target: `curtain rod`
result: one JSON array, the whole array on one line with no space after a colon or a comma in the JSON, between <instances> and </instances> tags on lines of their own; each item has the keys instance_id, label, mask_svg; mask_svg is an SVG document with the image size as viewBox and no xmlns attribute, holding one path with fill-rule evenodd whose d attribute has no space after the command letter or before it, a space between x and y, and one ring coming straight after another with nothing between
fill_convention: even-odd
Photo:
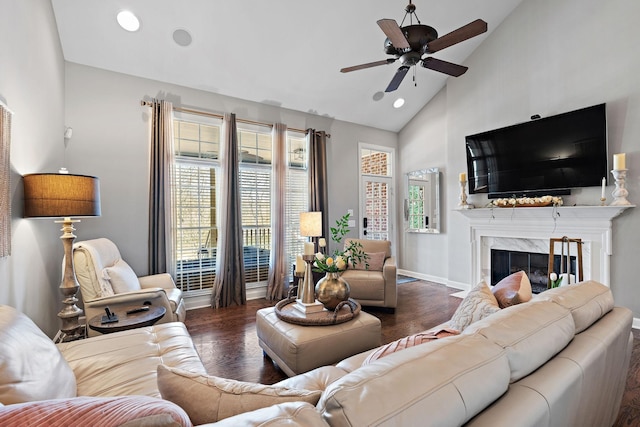
<instances>
[{"instance_id":1,"label":"curtain rod","mask_svg":"<svg viewBox=\"0 0 640 427\"><path fill-rule=\"evenodd\" d=\"M192 114L223 119L224 115L205 111L174 106L172 110L176 111ZM256 121L245 119L236 118L236 121L242 123L263 126L267 126L273 129L273 124ZM304 133L308 132L306 130L288 127L288 129L297 132ZM149 101L141 100L141 106L150 106L153 104ZM331 138L331 134L325 134L326 138Z\"/></svg>"}]
</instances>

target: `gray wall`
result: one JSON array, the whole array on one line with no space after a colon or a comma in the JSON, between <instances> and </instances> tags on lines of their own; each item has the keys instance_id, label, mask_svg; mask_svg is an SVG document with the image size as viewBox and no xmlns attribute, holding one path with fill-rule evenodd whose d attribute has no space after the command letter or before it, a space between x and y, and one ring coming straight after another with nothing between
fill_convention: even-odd
<instances>
[{"instance_id":1,"label":"gray wall","mask_svg":"<svg viewBox=\"0 0 640 427\"><path fill-rule=\"evenodd\" d=\"M458 173L466 170L464 146L465 135L526 121L533 114L547 116L606 102L609 138L609 165L613 153L627 152L629 200L633 203L640 203L640 79L638 73L640 58L636 51L636 19L640 14L640 3L621 0L602 2L595 0L525 0L487 39L465 63L471 68L463 77L449 80L446 89L423 109L399 134L400 159L414 159L413 163L402 162L402 172L423 167L445 165L444 182L444 206L447 248L444 260L433 253L443 236L419 235L404 239L400 267L421 273L447 277L451 284L467 285L470 277L470 247L467 220L454 210L459 196ZM640 270L637 263L637 244L640 227L640 211L636 208L628 210L614 222L611 286L617 303L632 308L636 316L640 315L640 288L636 285ZM565 197L565 204L595 205L599 203L600 188L575 189L570 197ZM409 247L414 252L443 261L447 271L442 271L439 265L431 267L408 257ZM486 206L487 198L474 196L469 201L477 206ZM609 176L608 198L613 188L613 178ZM444 144L445 148L427 148L433 145Z\"/></svg>"},{"instance_id":2,"label":"gray wall","mask_svg":"<svg viewBox=\"0 0 640 427\"><path fill-rule=\"evenodd\" d=\"M45 0L16 1L12 0L0 0L0 93L0 97L14 113L12 122L11 166L12 224L12 256L0 259L0 303L13 306L24 312L49 334L53 335L59 329L56 315L60 308L61 297L58 290L61 274L61 261L63 249L60 239L60 225L46 219L22 219L23 207L22 175L28 173L57 171L62 162L64 142L64 63L54 18L50 2Z\"/></svg>"},{"instance_id":3,"label":"gray wall","mask_svg":"<svg viewBox=\"0 0 640 427\"><path fill-rule=\"evenodd\" d=\"M140 100L158 96L170 100L175 104L217 113L234 112L240 118L255 120L269 123L282 122L293 128L304 129L311 127L329 132L332 136L328 141L330 224L350 208L358 215L358 173L357 144L363 142L396 148L398 134L315 115L284 109L270 105L251 102L216 94L71 63L66 63L66 123L75 130L67 151L68 167L72 172L99 176L101 182L102 216L78 227L79 240L103 236L113 239L120 248L124 258L139 275L147 273L148 180L149 108L140 106ZM354 229L350 235L357 235Z\"/></svg>"}]
</instances>

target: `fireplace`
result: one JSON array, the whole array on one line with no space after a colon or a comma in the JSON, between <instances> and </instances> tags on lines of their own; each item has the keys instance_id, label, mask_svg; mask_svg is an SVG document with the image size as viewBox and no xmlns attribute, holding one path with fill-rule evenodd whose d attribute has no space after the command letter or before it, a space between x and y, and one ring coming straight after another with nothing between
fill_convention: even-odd
<instances>
[{"instance_id":1,"label":"fireplace","mask_svg":"<svg viewBox=\"0 0 640 427\"><path fill-rule=\"evenodd\" d=\"M530 275L536 279L540 274L546 279L550 239L565 236L582 239L583 272L585 280L595 280L609 286L610 282L610 257L612 253L612 220L628 207L622 206L564 206L559 208L545 207L498 209L470 209L457 211L469 219L470 267L470 283L475 284L483 280L488 283L493 281L491 254L492 250L502 250L516 252L523 252L542 255L540 259L535 254L532 260L526 259L527 265L532 264L535 268L539 265L543 268L544 274L534 271ZM575 257L576 253L572 251L569 257ZM559 273L559 263L557 269Z\"/></svg>"},{"instance_id":2,"label":"fireplace","mask_svg":"<svg viewBox=\"0 0 640 427\"><path fill-rule=\"evenodd\" d=\"M526 273L530 281L533 293L540 293L548 288L548 278L549 274L548 269L549 254L543 253L527 252L497 249L491 249L491 265L490 269L491 285L495 285L501 280L511 274L521 270ZM562 271L567 272L569 267L572 274L576 271L576 255L569 256L568 265L566 257ZM561 255L554 255L554 271L559 274L560 271Z\"/></svg>"}]
</instances>

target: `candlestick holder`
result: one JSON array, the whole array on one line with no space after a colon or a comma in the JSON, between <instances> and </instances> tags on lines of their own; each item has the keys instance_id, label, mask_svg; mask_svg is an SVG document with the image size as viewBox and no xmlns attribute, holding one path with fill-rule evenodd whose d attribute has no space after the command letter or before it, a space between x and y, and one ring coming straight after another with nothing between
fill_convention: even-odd
<instances>
[{"instance_id":1,"label":"candlestick holder","mask_svg":"<svg viewBox=\"0 0 640 427\"><path fill-rule=\"evenodd\" d=\"M611 206L618 206L631 205L631 203L627 200L628 192L625 187L627 169L617 170L615 169L611 171L615 179L615 187L616 187L612 193L614 199L610 205Z\"/></svg>"},{"instance_id":2,"label":"candlestick holder","mask_svg":"<svg viewBox=\"0 0 640 427\"><path fill-rule=\"evenodd\" d=\"M460 201L458 205L457 209L471 209L475 207L471 204L467 204L466 185L467 181L465 180L461 180L460 183L461 190L459 199Z\"/></svg>"},{"instance_id":3,"label":"candlestick holder","mask_svg":"<svg viewBox=\"0 0 640 427\"><path fill-rule=\"evenodd\" d=\"M325 307L319 302L315 300L315 285L313 280L312 265L315 259L315 255L301 255L306 264L305 268L304 277L301 285L299 285L297 302L293 307L306 314L322 311Z\"/></svg>"},{"instance_id":4,"label":"candlestick holder","mask_svg":"<svg viewBox=\"0 0 640 427\"><path fill-rule=\"evenodd\" d=\"M601 197L600 199L601 203L600 206L605 206L606 204L606 197Z\"/></svg>"}]
</instances>

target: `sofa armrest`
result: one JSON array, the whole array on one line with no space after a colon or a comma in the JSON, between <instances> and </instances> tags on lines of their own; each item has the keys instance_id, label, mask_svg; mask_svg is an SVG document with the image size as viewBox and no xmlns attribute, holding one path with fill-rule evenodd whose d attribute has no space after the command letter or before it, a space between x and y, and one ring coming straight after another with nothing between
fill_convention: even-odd
<instances>
[{"instance_id":1,"label":"sofa armrest","mask_svg":"<svg viewBox=\"0 0 640 427\"><path fill-rule=\"evenodd\" d=\"M386 258L383 267L383 274L385 281L385 306L388 307L395 308L397 305L397 271L396 260L394 256Z\"/></svg>"},{"instance_id":2,"label":"sofa armrest","mask_svg":"<svg viewBox=\"0 0 640 427\"><path fill-rule=\"evenodd\" d=\"M138 277L140 285L143 289L149 288L153 288L174 289L176 286L171 275L166 273L157 274Z\"/></svg>"},{"instance_id":3,"label":"sofa armrest","mask_svg":"<svg viewBox=\"0 0 640 427\"><path fill-rule=\"evenodd\" d=\"M328 427L328 425L315 407L309 403L303 402L287 402L240 414L221 420L215 423L201 425L200 427L206 426L215 427L229 427L244 426L248 427L263 426L269 424L268 421L273 421L273 425L286 425L292 427Z\"/></svg>"}]
</instances>

